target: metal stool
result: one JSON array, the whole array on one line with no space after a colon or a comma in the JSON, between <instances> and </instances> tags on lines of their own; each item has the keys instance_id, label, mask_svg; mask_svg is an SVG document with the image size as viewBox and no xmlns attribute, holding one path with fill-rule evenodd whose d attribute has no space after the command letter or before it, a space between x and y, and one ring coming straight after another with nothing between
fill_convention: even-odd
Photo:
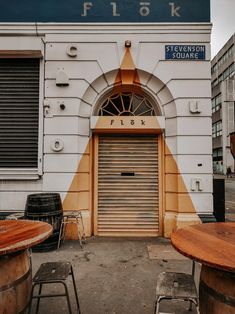
<instances>
[{"instance_id":1,"label":"metal stool","mask_svg":"<svg viewBox=\"0 0 235 314\"><path fill-rule=\"evenodd\" d=\"M11 214L6 217L6 219L11 220L25 219L24 218L24 212L18 212Z\"/></svg>"},{"instance_id":2,"label":"metal stool","mask_svg":"<svg viewBox=\"0 0 235 314\"><path fill-rule=\"evenodd\" d=\"M37 299L36 313L38 313L40 300L42 298L58 297L65 296L67 300L68 308L70 314L72 314L70 300L67 286L65 282L69 275L73 276L72 277L73 285L76 299L78 314L81 314L80 309L77 291L75 281L72 265L68 262L50 262L41 264L33 279L33 284L31 294L31 298L30 300L28 314L31 312L32 301L34 298ZM45 284L56 284L59 283L63 285L66 293L54 294L42 294L42 286ZM39 285L39 291L37 295L34 295L34 290L37 285Z\"/></svg>"},{"instance_id":3,"label":"metal stool","mask_svg":"<svg viewBox=\"0 0 235 314\"><path fill-rule=\"evenodd\" d=\"M157 279L156 296L155 309L154 314L158 314L160 309L160 302L165 299L169 300L176 299L180 300L189 301L190 305L189 310L192 311L192 303L194 303L198 314L199 314L199 300L197 291L194 279L195 266L195 262L193 261L192 271L192 275L183 273L171 272L164 272L160 273Z\"/></svg>"},{"instance_id":4,"label":"metal stool","mask_svg":"<svg viewBox=\"0 0 235 314\"><path fill-rule=\"evenodd\" d=\"M65 236L67 224L75 224L77 225L78 237L81 249L82 247L83 249L83 245L82 241L86 241L85 233L84 228L83 219L81 211L64 211L63 214L63 218L61 223L59 237L57 249L60 247L61 241L65 239Z\"/></svg>"}]
</instances>

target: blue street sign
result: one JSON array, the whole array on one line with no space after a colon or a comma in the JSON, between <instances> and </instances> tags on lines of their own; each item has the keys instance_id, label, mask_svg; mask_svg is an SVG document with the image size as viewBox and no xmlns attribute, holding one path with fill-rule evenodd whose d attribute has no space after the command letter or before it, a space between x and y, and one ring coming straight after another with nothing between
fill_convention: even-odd
<instances>
[{"instance_id":1,"label":"blue street sign","mask_svg":"<svg viewBox=\"0 0 235 314\"><path fill-rule=\"evenodd\" d=\"M210 22L210 0L132 0L89 0L87 1L79 0L1 0L0 5L0 22L51 22L74 23L107 22L111 23L122 22L134 22L138 23L161 22Z\"/></svg>"},{"instance_id":2,"label":"blue street sign","mask_svg":"<svg viewBox=\"0 0 235 314\"><path fill-rule=\"evenodd\" d=\"M166 45L165 48L165 59L170 60L205 60L206 54L206 46L204 45Z\"/></svg>"}]
</instances>

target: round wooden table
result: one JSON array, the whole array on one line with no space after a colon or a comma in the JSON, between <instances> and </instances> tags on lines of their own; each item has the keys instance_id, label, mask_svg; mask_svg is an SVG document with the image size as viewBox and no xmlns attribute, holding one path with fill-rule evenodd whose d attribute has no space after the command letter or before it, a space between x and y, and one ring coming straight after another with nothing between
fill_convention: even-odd
<instances>
[{"instance_id":1,"label":"round wooden table","mask_svg":"<svg viewBox=\"0 0 235 314\"><path fill-rule=\"evenodd\" d=\"M193 225L184 229L180 229L173 233L171 237L171 241L176 250L188 257L198 262L202 263L199 288L199 292L200 314L235 314L235 223L225 222L227 223L212 223Z\"/></svg>"},{"instance_id":2,"label":"round wooden table","mask_svg":"<svg viewBox=\"0 0 235 314\"><path fill-rule=\"evenodd\" d=\"M52 232L52 226L46 223L26 220L5 220L0 222L0 313L14 314L23 312L26 308L29 301L32 283L32 276L31 261L28 249L29 248L45 240Z\"/></svg>"}]
</instances>

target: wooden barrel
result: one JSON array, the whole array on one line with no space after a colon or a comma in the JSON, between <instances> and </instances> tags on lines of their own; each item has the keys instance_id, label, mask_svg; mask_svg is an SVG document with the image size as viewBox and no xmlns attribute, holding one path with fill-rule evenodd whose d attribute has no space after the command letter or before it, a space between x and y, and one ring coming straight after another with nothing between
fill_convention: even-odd
<instances>
[{"instance_id":1,"label":"wooden barrel","mask_svg":"<svg viewBox=\"0 0 235 314\"><path fill-rule=\"evenodd\" d=\"M202 266L199 289L200 314L235 314L235 273L231 273L226 271L218 270L204 265Z\"/></svg>"},{"instance_id":2,"label":"wooden barrel","mask_svg":"<svg viewBox=\"0 0 235 314\"><path fill-rule=\"evenodd\" d=\"M26 308L29 302L32 283L31 265L28 250L23 250L25 251L21 251L7 255L0 256L0 314L15 314L22 313Z\"/></svg>"},{"instance_id":3,"label":"wooden barrel","mask_svg":"<svg viewBox=\"0 0 235 314\"><path fill-rule=\"evenodd\" d=\"M38 193L36 194L32 194L28 195L26 203L25 212L25 216L27 219L41 221L46 222L52 225L53 229L53 233L48 239L41 243L33 247L33 252L43 252L53 250L57 248L60 227L63 215L61 199L59 193Z\"/></svg>"}]
</instances>

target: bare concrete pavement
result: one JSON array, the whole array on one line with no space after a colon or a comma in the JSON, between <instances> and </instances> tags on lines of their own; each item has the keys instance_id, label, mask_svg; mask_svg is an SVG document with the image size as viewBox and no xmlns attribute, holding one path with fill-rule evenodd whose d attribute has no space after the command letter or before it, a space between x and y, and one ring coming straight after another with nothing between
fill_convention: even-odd
<instances>
[{"instance_id":1,"label":"bare concrete pavement","mask_svg":"<svg viewBox=\"0 0 235 314\"><path fill-rule=\"evenodd\" d=\"M33 272L36 271L41 263L49 261L70 261L74 268L82 314L151 314L154 312L155 290L158 274L163 271L172 271L191 272L191 261L176 252L171 246L168 240L160 238L141 239L105 238L90 238L82 250L77 241L66 241L59 250L46 253L33 253ZM61 314L68 313L65 298L55 298L51 299L42 299L40 306L40 313L57 313ZM188 302L168 302L161 307L162 312L181 314L188 313ZM73 308L73 313L76 313L74 294L72 294ZM54 286L50 290L48 285L47 291L58 291L58 287ZM199 265L195 276L198 278L199 270ZM73 291L71 281L70 283L70 292Z\"/></svg>"},{"instance_id":2,"label":"bare concrete pavement","mask_svg":"<svg viewBox=\"0 0 235 314\"><path fill-rule=\"evenodd\" d=\"M129 239L131 238L91 238L82 250L77 241L66 241L58 251L54 251L47 253L33 253L33 272L36 271L41 263L49 261L70 261L74 268L81 306L82 314L151 314L154 312L155 290L158 274L163 271L191 272L191 261L183 257L172 249L169 240L161 238ZM225 178L225 212L227 221L235 221L235 178ZM56 299L45 299L41 301L40 309L40 313L61 314L68 313L65 298L58 298ZM161 311L178 314L187 314L188 304L184 302L168 302L163 304ZM198 284L199 272L199 265L197 265L196 280ZM73 307L74 313L76 313L74 295L72 295ZM58 291L55 285L52 290ZM72 286L70 281L70 290L72 293Z\"/></svg>"}]
</instances>

